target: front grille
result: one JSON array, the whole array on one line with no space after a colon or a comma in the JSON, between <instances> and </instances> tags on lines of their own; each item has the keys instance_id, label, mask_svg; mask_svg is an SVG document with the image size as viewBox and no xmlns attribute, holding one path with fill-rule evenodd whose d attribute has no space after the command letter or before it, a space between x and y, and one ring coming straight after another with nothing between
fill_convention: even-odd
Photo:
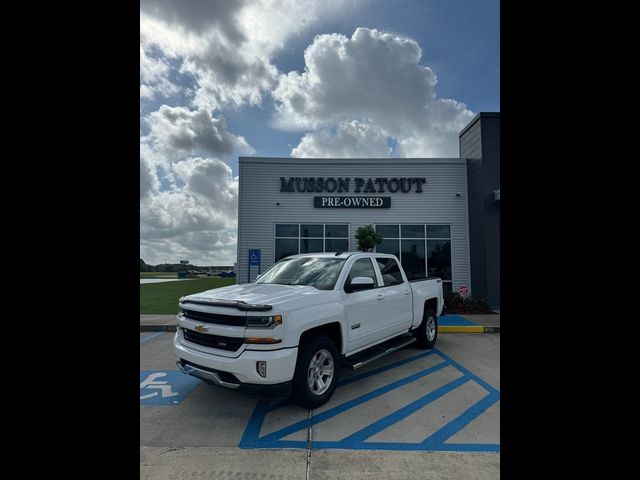
<instances>
[{"instance_id":1,"label":"front grille","mask_svg":"<svg viewBox=\"0 0 640 480\"><path fill-rule=\"evenodd\" d=\"M234 315L227 315L203 312L192 310L182 309L185 317L199 322L232 326L239 326L246 327L246 316Z\"/></svg>"},{"instance_id":2,"label":"front grille","mask_svg":"<svg viewBox=\"0 0 640 480\"><path fill-rule=\"evenodd\" d=\"M243 338L221 336L201 333L186 329L183 328L183 333L185 340L193 343L211 348L221 349L228 351L237 351L243 343Z\"/></svg>"}]
</instances>

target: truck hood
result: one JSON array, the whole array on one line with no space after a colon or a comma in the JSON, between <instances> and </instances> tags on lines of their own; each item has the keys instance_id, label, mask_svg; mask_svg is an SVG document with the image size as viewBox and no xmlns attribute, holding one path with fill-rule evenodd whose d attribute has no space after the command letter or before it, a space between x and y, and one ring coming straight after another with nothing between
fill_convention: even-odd
<instances>
[{"instance_id":1,"label":"truck hood","mask_svg":"<svg viewBox=\"0 0 640 480\"><path fill-rule=\"evenodd\" d=\"M206 301L226 300L227 301L240 301L251 304L270 304L268 305L280 304L298 298L302 295L314 295L321 294L326 292L310 286L268 284L241 284L218 288L195 294L185 296L184 299Z\"/></svg>"}]
</instances>

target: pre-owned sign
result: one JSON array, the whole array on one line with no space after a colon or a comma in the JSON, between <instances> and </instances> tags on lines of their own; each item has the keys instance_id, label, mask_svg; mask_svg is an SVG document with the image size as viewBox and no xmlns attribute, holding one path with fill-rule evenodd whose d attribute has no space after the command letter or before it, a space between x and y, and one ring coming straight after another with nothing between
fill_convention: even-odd
<instances>
[{"instance_id":1,"label":"pre-owned sign","mask_svg":"<svg viewBox=\"0 0 640 480\"><path fill-rule=\"evenodd\" d=\"M390 208L391 202L391 197L356 197L350 196L328 197L320 197L316 196L314 199L314 207L319 208Z\"/></svg>"}]
</instances>

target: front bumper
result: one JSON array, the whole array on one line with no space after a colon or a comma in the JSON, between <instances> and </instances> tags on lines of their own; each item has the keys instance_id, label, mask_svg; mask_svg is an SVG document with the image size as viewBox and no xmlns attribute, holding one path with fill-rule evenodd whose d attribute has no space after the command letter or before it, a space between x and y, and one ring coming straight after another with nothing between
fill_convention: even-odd
<instances>
[{"instance_id":1,"label":"front bumper","mask_svg":"<svg viewBox=\"0 0 640 480\"><path fill-rule=\"evenodd\" d=\"M186 362L181 359L177 359L176 364L183 373L199 378L210 384L228 389L232 389L251 396L267 399L289 398L291 395L291 381L275 384L259 384L235 383L224 381L221 377L221 372L217 372L213 370L204 368L201 366Z\"/></svg>"},{"instance_id":2,"label":"front bumper","mask_svg":"<svg viewBox=\"0 0 640 480\"><path fill-rule=\"evenodd\" d=\"M251 395L267 398L287 397L290 393L290 384L293 377L298 351L297 347L266 351L245 350L236 358L228 357L200 351L182 344L177 331L173 341L173 349L177 359L177 364L181 371L221 387L236 390ZM267 361L267 374L266 378L261 377L256 370L256 361Z\"/></svg>"}]
</instances>

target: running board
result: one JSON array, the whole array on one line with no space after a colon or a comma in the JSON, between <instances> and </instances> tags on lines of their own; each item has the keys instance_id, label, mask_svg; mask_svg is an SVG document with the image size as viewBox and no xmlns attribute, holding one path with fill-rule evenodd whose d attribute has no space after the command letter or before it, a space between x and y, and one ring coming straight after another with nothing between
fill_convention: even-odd
<instances>
[{"instance_id":1,"label":"running board","mask_svg":"<svg viewBox=\"0 0 640 480\"><path fill-rule=\"evenodd\" d=\"M351 357L347 357L344 361L343 366L352 370L356 370L372 362L413 343L417 340L413 335L409 335L405 335L399 336L372 348L356 354Z\"/></svg>"}]
</instances>

